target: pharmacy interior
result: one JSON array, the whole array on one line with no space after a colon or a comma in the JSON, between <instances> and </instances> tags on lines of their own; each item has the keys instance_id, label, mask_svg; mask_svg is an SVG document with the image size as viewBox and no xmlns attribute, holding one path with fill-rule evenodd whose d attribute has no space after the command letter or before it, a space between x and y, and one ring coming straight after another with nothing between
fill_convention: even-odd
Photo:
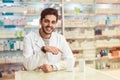
<instances>
[{"instance_id":1,"label":"pharmacy interior","mask_svg":"<svg viewBox=\"0 0 120 80\"><path fill-rule=\"evenodd\" d=\"M23 46L23 40L25 35L29 32L33 30L34 31L39 28L39 17L41 10L47 7L51 7L57 9L59 12L59 19L57 24L57 28L55 31L64 35L68 41L69 45L73 52L76 62L76 67L79 63L79 60L82 59L85 61L85 66L87 67L86 72L85 74L78 71L77 69L75 72L69 73L64 73L64 71L56 74L56 73L52 73L49 75L47 74L42 73L40 74L44 76L40 79L44 78L44 80L54 80L54 79L50 78L50 75L54 75L55 74L55 78L59 78L63 80L62 78L66 78L66 80L80 80L78 79L85 80L93 80L91 73L95 72L92 74L97 76L96 80L102 79L97 75L101 75L103 76L103 80L119 80L120 75L120 0L0 0L0 79L11 80L15 80L15 73L21 70L22 62L23 58L22 54ZM21 80L25 76L23 74L27 75L27 72L21 72L16 74L22 75L21 79L16 79L17 80ZM37 78L30 77L34 79L25 78L25 80L31 80L35 79L38 80ZM45 75L47 75L49 78L45 79L44 74ZM38 73L32 72L35 74L28 74L30 75L34 75ZM83 77L81 76L86 76L87 74L87 77L81 78ZM87 69L90 71L91 72L87 72ZM62 73L65 75L60 75ZM69 78L64 76L69 76ZM80 74L75 74L78 73Z\"/></svg>"}]
</instances>

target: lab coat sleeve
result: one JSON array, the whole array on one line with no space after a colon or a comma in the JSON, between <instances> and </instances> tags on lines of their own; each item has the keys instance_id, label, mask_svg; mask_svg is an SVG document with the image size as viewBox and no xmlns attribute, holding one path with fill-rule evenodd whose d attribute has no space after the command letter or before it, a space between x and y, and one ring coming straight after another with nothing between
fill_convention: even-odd
<instances>
[{"instance_id":1,"label":"lab coat sleeve","mask_svg":"<svg viewBox=\"0 0 120 80\"><path fill-rule=\"evenodd\" d=\"M31 41L29 37L25 36L24 38L23 45L23 56L26 58L28 58L33 55L33 51Z\"/></svg>"},{"instance_id":2,"label":"lab coat sleeve","mask_svg":"<svg viewBox=\"0 0 120 80\"><path fill-rule=\"evenodd\" d=\"M40 66L40 65L39 62L40 64L39 60L41 57L41 55L40 54L36 54L36 53L33 49L32 47L33 45L31 41L30 36L29 38L28 36L24 38L23 50L23 54L24 58L23 63L24 67L28 70L33 70ZM41 51L41 50L40 49L40 51Z\"/></svg>"},{"instance_id":3,"label":"lab coat sleeve","mask_svg":"<svg viewBox=\"0 0 120 80\"><path fill-rule=\"evenodd\" d=\"M62 36L61 40L60 38L61 42L60 40L61 43L60 43L62 51L63 51L63 57L62 55L63 59L63 60L56 64L55 65L57 68L57 70L65 69L67 65L68 64L70 64L66 61L70 60L72 60L70 61L74 64L73 65L75 64L75 60L72 52L69 46L69 45L66 40L64 36Z\"/></svg>"}]
</instances>

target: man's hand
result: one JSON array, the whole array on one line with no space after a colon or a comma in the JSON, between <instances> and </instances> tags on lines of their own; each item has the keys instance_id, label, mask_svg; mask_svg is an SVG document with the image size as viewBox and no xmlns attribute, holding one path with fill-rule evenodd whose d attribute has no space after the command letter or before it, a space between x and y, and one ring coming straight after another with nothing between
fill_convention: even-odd
<instances>
[{"instance_id":1,"label":"man's hand","mask_svg":"<svg viewBox=\"0 0 120 80\"><path fill-rule=\"evenodd\" d=\"M43 72L44 71L46 73L52 72L53 71L53 67L52 66L47 64L42 64L44 65L40 66L40 70L41 68Z\"/></svg>"},{"instance_id":2,"label":"man's hand","mask_svg":"<svg viewBox=\"0 0 120 80\"><path fill-rule=\"evenodd\" d=\"M46 52L50 52L55 55L59 53L59 52L63 53L61 50L56 47L50 46L44 46L44 50L45 48Z\"/></svg>"}]
</instances>

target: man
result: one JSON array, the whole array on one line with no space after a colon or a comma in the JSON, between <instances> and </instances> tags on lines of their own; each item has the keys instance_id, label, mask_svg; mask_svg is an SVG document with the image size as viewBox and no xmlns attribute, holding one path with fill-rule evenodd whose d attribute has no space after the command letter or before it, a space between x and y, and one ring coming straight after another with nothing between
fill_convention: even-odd
<instances>
[{"instance_id":1,"label":"man","mask_svg":"<svg viewBox=\"0 0 120 80\"><path fill-rule=\"evenodd\" d=\"M58 19L58 11L55 9L51 8L48 8L44 9L41 13L41 17L39 22L41 26L41 28L36 32L31 32L25 36L24 41L23 56L24 54L25 59L23 63L23 64L25 68L25 69L30 70L40 69L45 72L48 72L57 71L65 68L67 64L68 63L64 61L67 61L72 62L72 67L74 64L74 57L71 50L70 49L70 48L63 35L53 32L55 29Z\"/></svg>"}]
</instances>

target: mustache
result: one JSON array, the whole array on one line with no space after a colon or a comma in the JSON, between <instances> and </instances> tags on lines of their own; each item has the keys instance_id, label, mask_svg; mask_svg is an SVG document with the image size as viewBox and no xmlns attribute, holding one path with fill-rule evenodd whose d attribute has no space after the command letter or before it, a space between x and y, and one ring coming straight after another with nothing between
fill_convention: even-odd
<instances>
[{"instance_id":1,"label":"mustache","mask_svg":"<svg viewBox=\"0 0 120 80\"><path fill-rule=\"evenodd\" d=\"M48 27L54 29L52 26L46 26L47 29Z\"/></svg>"}]
</instances>

